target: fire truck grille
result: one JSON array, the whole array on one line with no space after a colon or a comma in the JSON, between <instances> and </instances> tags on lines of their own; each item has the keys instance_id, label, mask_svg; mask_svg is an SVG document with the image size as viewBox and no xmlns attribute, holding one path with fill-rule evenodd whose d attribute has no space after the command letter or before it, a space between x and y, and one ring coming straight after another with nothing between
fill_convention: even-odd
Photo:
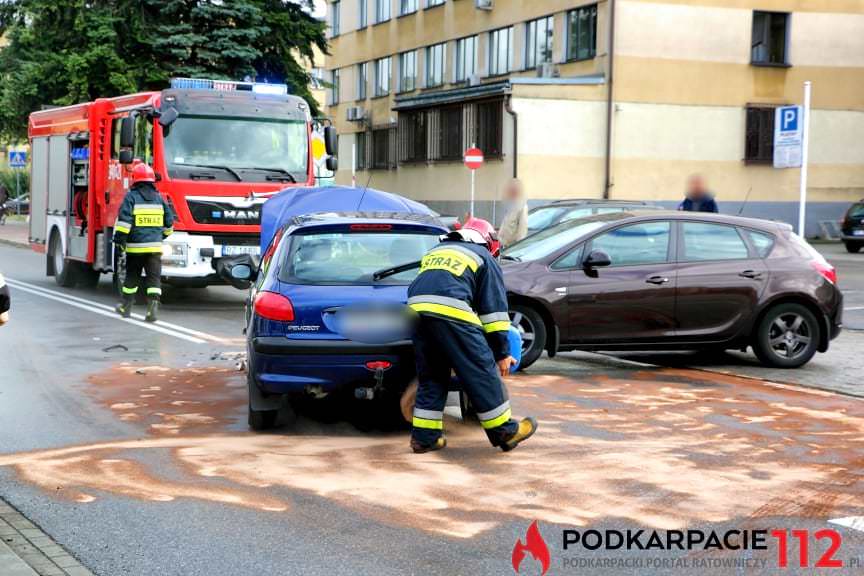
<instances>
[{"instance_id":1,"label":"fire truck grille","mask_svg":"<svg viewBox=\"0 0 864 576\"><path fill-rule=\"evenodd\" d=\"M188 206L194 220L200 224L245 225L259 225L261 217L260 213L261 207L258 205L245 208L239 208L229 203L214 201L188 200Z\"/></svg>"}]
</instances>

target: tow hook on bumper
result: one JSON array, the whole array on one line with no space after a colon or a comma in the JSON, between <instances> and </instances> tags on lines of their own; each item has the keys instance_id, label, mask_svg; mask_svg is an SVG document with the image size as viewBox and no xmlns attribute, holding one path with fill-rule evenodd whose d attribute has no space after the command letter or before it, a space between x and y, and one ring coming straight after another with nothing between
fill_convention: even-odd
<instances>
[{"instance_id":1,"label":"tow hook on bumper","mask_svg":"<svg viewBox=\"0 0 864 576\"><path fill-rule=\"evenodd\" d=\"M355 398L362 400L372 400L375 398L376 394L382 392L384 387L383 383L385 370L389 367L389 363L375 363L369 362L366 367L374 369L375 387L359 387L355 389Z\"/></svg>"}]
</instances>

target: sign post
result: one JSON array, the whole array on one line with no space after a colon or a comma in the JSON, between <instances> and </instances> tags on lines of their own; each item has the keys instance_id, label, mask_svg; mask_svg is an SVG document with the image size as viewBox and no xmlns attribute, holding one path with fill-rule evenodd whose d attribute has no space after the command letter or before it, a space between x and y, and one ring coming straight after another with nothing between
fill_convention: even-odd
<instances>
[{"instance_id":1,"label":"sign post","mask_svg":"<svg viewBox=\"0 0 864 576\"><path fill-rule=\"evenodd\" d=\"M483 164L484 160L483 152L472 143L472 147L465 151L464 158L464 165L470 170L471 174L470 201L470 208L469 212L470 216L474 217L475 183L475 174L477 169Z\"/></svg>"},{"instance_id":2,"label":"sign post","mask_svg":"<svg viewBox=\"0 0 864 576\"><path fill-rule=\"evenodd\" d=\"M804 81L804 88L803 127L803 136L801 160L799 214L798 233L803 238L805 237L806 225L806 213L807 191L809 148L810 116L812 83L809 81Z\"/></svg>"},{"instance_id":3,"label":"sign post","mask_svg":"<svg viewBox=\"0 0 864 576\"><path fill-rule=\"evenodd\" d=\"M806 213L809 141L811 95L811 82L807 81L804 85L804 106L785 106L776 108L775 115L774 146L773 168L800 168L800 191L798 232L803 238L806 227Z\"/></svg>"},{"instance_id":4,"label":"sign post","mask_svg":"<svg viewBox=\"0 0 864 576\"><path fill-rule=\"evenodd\" d=\"M20 170L26 166L27 154L25 150L10 150L8 152L8 164L10 168L16 169L16 199L20 199L21 194L20 185ZM19 200L17 203L16 213L20 215L21 204Z\"/></svg>"}]
</instances>

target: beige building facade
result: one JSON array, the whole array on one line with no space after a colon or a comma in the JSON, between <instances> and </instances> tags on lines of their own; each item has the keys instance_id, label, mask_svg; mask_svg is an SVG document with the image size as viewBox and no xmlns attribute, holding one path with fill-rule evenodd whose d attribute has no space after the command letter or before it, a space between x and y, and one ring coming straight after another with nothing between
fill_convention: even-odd
<instances>
[{"instance_id":1,"label":"beige building facade","mask_svg":"<svg viewBox=\"0 0 864 576\"><path fill-rule=\"evenodd\" d=\"M460 161L465 148L476 143L488 160L476 174L478 215L492 217L504 184L515 175L522 179L532 204L566 198L646 199L674 206L680 201L688 174L704 173L724 212L796 221L800 169L773 169L774 108L803 102L803 82L812 81L808 234L819 234L819 220L837 219L849 203L864 196L864 2L856 0L540 0L338 0L328 4L332 55L327 61L328 111L340 132L340 183L366 184L421 200L446 213L461 214L468 205L470 174Z\"/></svg>"}]
</instances>

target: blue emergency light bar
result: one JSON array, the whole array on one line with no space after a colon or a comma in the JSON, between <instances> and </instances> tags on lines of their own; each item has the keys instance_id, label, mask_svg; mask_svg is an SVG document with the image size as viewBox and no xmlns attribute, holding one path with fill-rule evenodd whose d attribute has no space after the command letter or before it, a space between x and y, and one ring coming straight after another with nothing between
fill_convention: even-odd
<instances>
[{"instance_id":1,"label":"blue emergency light bar","mask_svg":"<svg viewBox=\"0 0 864 576\"><path fill-rule=\"evenodd\" d=\"M172 89L197 90L224 91L247 91L259 94L276 95L288 95L288 88L286 84L276 84L207 79L179 78L171 78L170 85Z\"/></svg>"}]
</instances>

